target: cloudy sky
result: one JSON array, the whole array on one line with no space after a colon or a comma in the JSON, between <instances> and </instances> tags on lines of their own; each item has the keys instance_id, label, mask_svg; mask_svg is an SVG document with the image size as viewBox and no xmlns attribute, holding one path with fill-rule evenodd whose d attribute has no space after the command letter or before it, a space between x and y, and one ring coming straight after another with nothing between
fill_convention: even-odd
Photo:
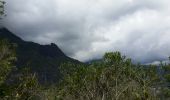
<instances>
[{"instance_id":1,"label":"cloudy sky","mask_svg":"<svg viewBox=\"0 0 170 100\"><path fill-rule=\"evenodd\" d=\"M12 31L17 35L28 41L33 41L42 44L47 44L52 42L57 44L68 56L75 58L81 61L85 61L102 57L105 52L112 51L120 51L129 57L138 62L147 63L156 61L161 60L166 60L170 53L170 0L6 0L6 12L7 16L3 20L4 26L8 28Z\"/></svg>"}]
</instances>

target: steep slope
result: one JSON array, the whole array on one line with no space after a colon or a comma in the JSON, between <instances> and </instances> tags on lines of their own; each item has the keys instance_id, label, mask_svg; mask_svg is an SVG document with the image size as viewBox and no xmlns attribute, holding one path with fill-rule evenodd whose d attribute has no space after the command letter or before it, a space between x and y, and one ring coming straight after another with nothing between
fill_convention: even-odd
<instances>
[{"instance_id":1,"label":"steep slope","mask_svg":"<svg viewBox=\"0 0 170 100\"><path fill-rule=\"evenodd\" d=\"M56 44L52 43L49 45L41 45L33 42L29 42L25 41L18 37L8 30L4 28L0 29L0 39L8 39L10 42L18 44L17 45L17 60L16 64L18 69L21 69L25 67L29 67L30 68L32 72L36 73L38 76L39 81L44 84L47 83L51 83L56 82L59 80L60 76L59 67L62 63L67 62L80 63L80 62L71 58L66 56L59 48Z\"/></svg>"}]
</instances>

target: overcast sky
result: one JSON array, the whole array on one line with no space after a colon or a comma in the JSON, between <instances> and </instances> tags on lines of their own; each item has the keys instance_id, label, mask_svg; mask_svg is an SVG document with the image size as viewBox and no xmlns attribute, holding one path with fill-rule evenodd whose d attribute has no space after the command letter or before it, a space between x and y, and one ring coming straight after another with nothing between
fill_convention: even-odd
<instances>
[{"instance_id":1,"label":"overcast sky","mask_svg":"<svg viewBox=\"0 0 170 100\"><path fill-rule=\"evenodd\" d=\"M26 40L33 41L42 44L47 44L52 42L57 44L68 56L75 58L81 61L85 61L102 57L105 52L112 51L120 51L129 57L138 62L147 63L160 60L167 60L170 53L170 0L6 0L6 12L7 16L4 19L4 25L16 34Z\"/></svg>"}]
</instances>

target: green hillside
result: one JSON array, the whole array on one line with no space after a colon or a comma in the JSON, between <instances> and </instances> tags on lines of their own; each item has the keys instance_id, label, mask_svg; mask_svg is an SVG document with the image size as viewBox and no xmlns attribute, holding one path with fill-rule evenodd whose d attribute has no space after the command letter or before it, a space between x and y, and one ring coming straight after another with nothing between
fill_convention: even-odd
<instances>
[{"instance_id":1,"label":"green hillside","mask_svg":"<svg viewBox=\"0 0 170 100\"><path fill-rule=\"evenodd\" d=\"M56 44L52 43L49 45L41 45L33 42L29 42L25 41L18 37L8 30L4 28L0 29L0 39L6 39L12 43L15 43L17 47L16 48L17 58L16 67L19 69L28 68L34 73L36 73L41 84L42 83L49 83L58 82L59 78L61 78L61 76L58 67L63 63L67 62L80 63L80 62L69 57L64 54Z\"/></svg>"}]
</instances>

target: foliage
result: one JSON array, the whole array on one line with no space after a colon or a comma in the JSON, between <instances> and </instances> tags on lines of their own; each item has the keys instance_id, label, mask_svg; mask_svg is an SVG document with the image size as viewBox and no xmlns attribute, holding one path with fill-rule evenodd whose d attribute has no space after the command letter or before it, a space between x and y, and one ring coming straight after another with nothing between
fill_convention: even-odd
<instances>
[{"instance_id":1,"label":"foliage","mask_svg":"<svg viewBox=\"0 0 170 100\"><path fill-rule=\"evenodd\" d=\"M1 0L0 1L0 20L1 18L4 14L4 6L5 2Z\"/></svg>"},{"instance_id":2,"label":"foliage","mask_svg":"<svg viewBox=\"0 0 170 100\"><path fill-rule=\"evenodd\" d=\"M160 78L157 73L156 68L155 66L151 66L148 68L144 68L144 66L140 65L136 66L132 64L131 59L126 58L126 57L121 55L120 52L109 52L111 53L106 53L102 61L98 63L91 64L90 66L77 65L71 64L70 63L61 68L64 77L61 83L58 87L58 93L57 95L58 99L67 100L139 100L156 99L158 94L156 93L156 89L154 88L158 87L154 84L158 84L160 82Z\"/></svg>"},{"instance_id":3,"label":"foliage","mask_svg":"<svg viewBox=\"0 0 170 100\"><path fill-rule=\"evenodd\" d=\"M68 61L76 63L80 63L80 62L68 57L62 52L58 46L54 44L48 45L42 45L32 42L28 42L23 40L12 33L7 29L6 28L2 28L1 30L0 28L0 38L4 39L4 38L9 40L11 42L17 44L17 50L16 48L17 58L16 65L18 69L29 66L31 71L34 73L35 72L40 83L44 85L52 84L59 81L60 77L61 78L59 70L59 66L63 63Z\"/></svg>"},{"instance_id":4,"label":"foliage","mask_svg":"<svg viewBox=\"0 0 170 100\"><path fill-rule=\"evenodd\" d=\"M163 86L162 91L162 95L164 95L164 97L170 99L170 64L166 65L167 64L161 64L161 66L163 73L162 71L163 75L162 73L162 78L164 82L162 83L164 83ZM169 58L169 60L170 60L170 59Z\"/></svg>"},{"instance_id":5,"label":"foliage","mask_svg":"<svg viewBox=\"0 0 170 100\"><path fill-rule=\"evenodd\" d=\"M0 86L0 90L1 90L0 94L0 98L4 100L41 100L42 95L41 93L40 86L38 82L35 74L31 74L28 70L29 69L24 69L21 74L20 72L17 76L13 77L12 78L12 82L5 83Z\"/></svg>"},{"instance_id":6,"label":"foliage","mask_svg":"<svg viewBox=\"0 0 170 100\"><path fill-rule=\"evenodd\" d=\"M160 66L152 65L147 65L133 64L131 60L125 56L122 56L120 52L110 52L105 54L102 60L96 62L89 65L81 64L76 64L71 62L65 63L60 66L60 71L62 74L62 78L58 84L51 86L41 86L38 81L37 77L37 73L33 73L33 71L27 67L15 68L14 63L16 59L15 49L16 45L10 43L6 40L1 40L0 43L0 99L5 100L157 100L161 99L165 100L170 98L170 90L169 86L170 78L170 65L162 64Z\"/></svg>"},{"instance_id":7,"label":"foliage","mask_svg":"<svg viewBox=\"0 0 170 100\"><path fill-rule=\"evenodd\" d=\"M13 64L16 59L15 48L16 47L15 45L10 43L6 40L1 40L0 43L0 99L7 100L25 100L29 98L30 99L34 97L38 98L39 89L39 85L35 74L31 74L29 70L28 72L28 69L24 69L19 73L10 75L12 72L12 68L13 70L15 66Z\"/></svg>"},{"instance_id":8,"label":"foliage","mask_svg":"<svg viewBox=\"0 0 170 100\"><path fill-rule=\"evenodd\" d=\"M15 49L15 45L10 43L6 40L0 40L0 84L2 84L7 76L11 70L13 66L13 63L16 59Z\"/></svg>"}]
</instances>

